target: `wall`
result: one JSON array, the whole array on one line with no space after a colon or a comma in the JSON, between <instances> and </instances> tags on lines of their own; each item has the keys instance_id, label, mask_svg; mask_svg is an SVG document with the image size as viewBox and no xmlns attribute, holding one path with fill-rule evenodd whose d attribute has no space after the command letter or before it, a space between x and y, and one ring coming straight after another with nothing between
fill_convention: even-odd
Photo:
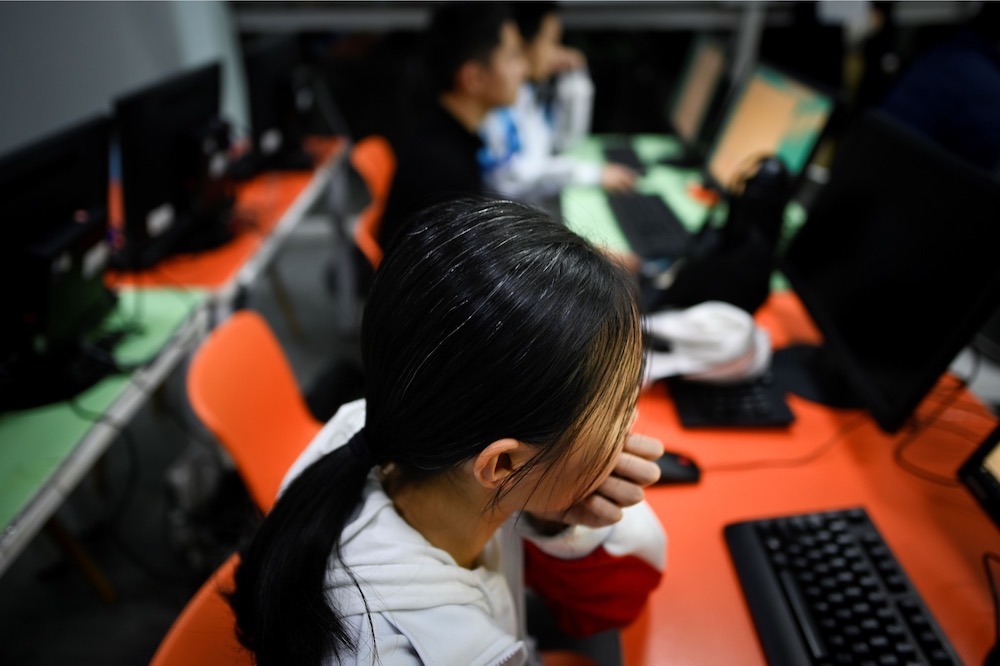
<instances>
[{"instance_id":1,"label":"wall","mask_svg":"<svg viewBox=\"0 0 1000 666\"><path fill-rule=\"evenodd\" d=\"M192 2L0 2L0 154L61 129L95 113L109 110L113 98L192 66L220 58L224 63L223 113L241 127L247 126L243 89L243 78L232 17L227 3L215 0Z\"/></svg>"}]
</instances>

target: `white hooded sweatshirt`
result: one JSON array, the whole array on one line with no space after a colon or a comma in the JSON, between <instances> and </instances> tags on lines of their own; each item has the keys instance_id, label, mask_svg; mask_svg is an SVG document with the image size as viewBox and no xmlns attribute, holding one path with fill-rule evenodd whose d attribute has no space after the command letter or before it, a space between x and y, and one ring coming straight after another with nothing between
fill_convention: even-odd
<instances>
[{"instance_id":1,"label":"white hooded sweatshirt","mask_svg":"<svg viewBox=\"0 0 1000 666\"><path fill-rule=\"evenodd\" d=\"M624 566L642 569L641 578L648 590L639 592L641 600L658 582L665 563L665 537L655 516L645 503L628 508L621 522L605 529L571 528L552 538L532 537L524 521L509 521L488 543L475 569L461 568L447 552L434 546L402 519L379 483L378 469L371 471L358 508L346 526L340 542L346 570L332 558L327 573L328 599L352 627L360 649L357 655L329 662L346 664L510 666L537 663L524 627L523 538L528 538L556 564L563 560L584 559L599 550ZM361 400L342 406L293 465L283 481L283 489L311 463L346 443L365 423L365 402ZM606 595L599 602L607 606Z\"/></svg>"}]
</instances>

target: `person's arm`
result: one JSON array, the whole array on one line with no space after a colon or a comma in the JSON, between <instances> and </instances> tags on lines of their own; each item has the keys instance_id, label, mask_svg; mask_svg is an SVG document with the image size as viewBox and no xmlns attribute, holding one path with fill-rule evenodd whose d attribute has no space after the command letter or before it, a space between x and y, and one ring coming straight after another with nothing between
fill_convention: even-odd
<instances>
[{"instance_id":1,"label":"person's arm","mask_svg":"<svg viewBox=\"0 0 1000 666\"><path fill-rule=\"evenodd\" d=\"M553 127L554 136L553 141L555 152L560 153L569 149L590 134L593 109L594 85L586 69L580 67L559 74L556 79L555 88Z\"/></svg>"},{"instance_id":2,"label":"person's arm","mask_svg":"<svg viewBox=\"0 0 1000 666\"><path fill-rule=\"evenodd\" d=\"M635 619L662 578L666 560L666 536L658 519L642 498L642 488L655 481L659 472L651 461L663 453L659 441L632 435L613 474L597 492L558 520L554 517L527 516L519 528L525 539L525 583L542 597L561 629L569 635L583 636L626 625Z\"/></svg>"}]
</instances>

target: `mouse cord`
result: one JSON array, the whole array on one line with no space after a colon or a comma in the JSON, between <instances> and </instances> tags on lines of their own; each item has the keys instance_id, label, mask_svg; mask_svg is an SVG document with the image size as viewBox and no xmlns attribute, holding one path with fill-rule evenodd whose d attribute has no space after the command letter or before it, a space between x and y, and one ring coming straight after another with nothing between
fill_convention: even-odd
<instances>
[{"instance_id":1,"label":"mouse cord","mask_svg":"<svg viewBox=\"0 0 1000 666\"><path fill-rule=\"evenodd\" d=\"M867 416L863 414L857 418L847 423L822 443L811 451L797 458L764 460L709 466L704 467L704 471L742 471L756 469L795 467L808 464L818 459L851 432L868 422Z\"/></svg>"},{"instance_id":2,"label":"mouse cord","mask_svg":"<svg viewBox=\"0 0 1000 666\"><path fill-rule=\"evenodd\" d=\"M129 562L149 578L160 585L173 586L180 584L190 585L197 580L197 573L189 571L181 572L163 570L151 564L132 547L122 534L122 525L127 511L133 504L139 486L140 466L139 448L135 439L127 430L127 425L110 417L106 414L93 411L81 405L75 397L67 402L73 412L81 419L90 421L95 424L102 423L112 428L123 445L125 465L124 486L119 497L112 502L106 519L109 540Z\"/></svg>"}]
</instances>

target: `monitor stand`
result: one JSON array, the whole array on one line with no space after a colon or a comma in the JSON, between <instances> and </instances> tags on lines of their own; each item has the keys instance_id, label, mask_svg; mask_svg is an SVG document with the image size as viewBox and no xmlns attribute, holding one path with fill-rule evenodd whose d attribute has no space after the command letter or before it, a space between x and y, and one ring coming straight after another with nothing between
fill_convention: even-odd
<instances>
[{"instance_id":1,"label":"monitor stand","mask_svg":"<svg viewBox=\"0 0 1000 666\"><path fill-rule=\"evenodd\" d=\"M263 163L263 170L282 171L311 171L315 166L315 161L314 157L300 146L297 146L280 152L274 155L264 158Z\"/></svg>"},{"instance_id":2,"label":"monitor stand","mask_svg":"<svg viewBox=\"0 0 1000 666\"><path fill-rule=\"evenodd\" d=\"M276 153L265 155L252 151L245 154L233 161L230 166L229 175L239 182L244 182L264 173L271 172L304 171L312 171L316 165L316 161L314 157L300 146Z\"/></svg>"},{"instance_id":3,"label":"monitor stand","mask_svg":"<svg viewBox=\"0 0 1000 666\"><path fill-rule=\"evenodd\" d=\"M771 366L776 382L786 390L807 400L834 408L862 408L863 404L841 370L841 363L825 346L801 344L796 344L776 350L772 357Z\"/></svg>"}]
</instances>

